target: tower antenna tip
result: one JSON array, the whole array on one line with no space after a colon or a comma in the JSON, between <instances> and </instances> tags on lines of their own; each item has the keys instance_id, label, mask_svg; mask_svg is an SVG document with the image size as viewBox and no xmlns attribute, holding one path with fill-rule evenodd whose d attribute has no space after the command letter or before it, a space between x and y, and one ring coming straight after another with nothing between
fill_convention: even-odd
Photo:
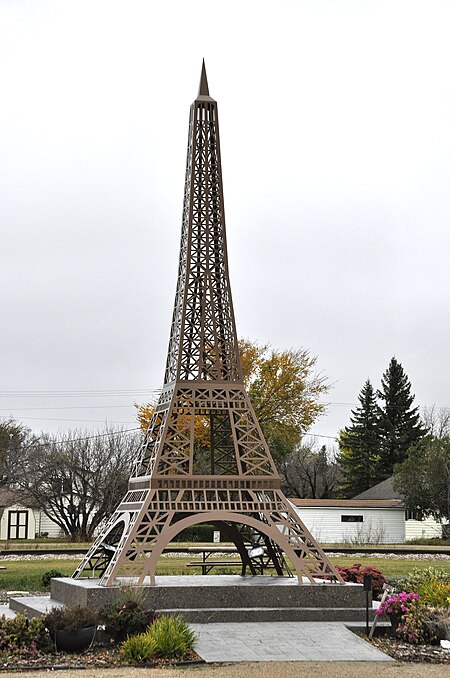
<instances>
[{"instance_id":1,"label":"tower antenna tip","mask_svg":"<svg viewBox=\"0 0 450 678\"><path fill-rule=\"evenodd\" d=\"M206 73L205 62L203 58L202 65L201 75L198 94L198 96L204 95L202 96L209 96L209 93L208 82Z\"/></svg>"}]
</instances>

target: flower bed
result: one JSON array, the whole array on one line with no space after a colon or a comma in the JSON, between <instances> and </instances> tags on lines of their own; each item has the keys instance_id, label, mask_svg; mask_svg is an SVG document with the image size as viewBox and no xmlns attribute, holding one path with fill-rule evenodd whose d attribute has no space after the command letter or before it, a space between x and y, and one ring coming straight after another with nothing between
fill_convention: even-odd
<instances>
[{"instance_id":1,"label":"flower bed","mask_svg":"<svg viewBox=\"0 0 450 678\"><path fill-rule=\"evenodd\" d=\"M12 618L0 617L0 669L56 668L65 666L82 667L102 667L138 665L152 666L170 664L203 662L193 649L197 637L183 618L176 616L156 616L153 611L145 609L137 599L128 599L107 608L98 614L87 608L54 608L49 614L29 620L22 614ZM86 650L80 651L85 636L89 636L84 646ZM58 651L63 647L71 652ZM65 645L60 642L62 633ZM95 631L100 623L100 633ZM136 598L134 593L128 596Z\"/></svg>"},{"instance_id":2,"label":"flower bed","mask_svg":"<svg viewBox=\"0 0 450 678\"><path fill-rule=\"evenodd\" d=\"M450 648L442 647L450 641L450 574L444 570L430 567L425 570L414 570L407 576L395 582L396 591L384 600L377 611L377 617L387 616L392 622L392 637L376 638L373 642L397 660L447 662L450 658Z\"/></svg>"}]
</instances>

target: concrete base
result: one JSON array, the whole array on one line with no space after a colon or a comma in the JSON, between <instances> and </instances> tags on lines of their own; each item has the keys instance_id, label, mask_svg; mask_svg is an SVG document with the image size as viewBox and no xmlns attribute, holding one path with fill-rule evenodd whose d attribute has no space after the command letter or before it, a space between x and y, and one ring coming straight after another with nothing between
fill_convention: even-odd
<instances>
[{"instance_id":1,"label":"concrete base","mask_svg":"<svg viewBox=\"0 0 450 678\"><path fill-rule=\"evenodd\" d=\"M324 581L312 586L307 580L300 587L296 578L264 576L211 575L207 576L162 576L157 578L157 586L144 585L139 588L143 603L149 607L164 613L181 614L191 623L201 623L271 621L335 621L356 622L365 620L365 594L360 584L335 584ZM133 581L122 579L117 587L101 587L97 579L86 579L56 578L51 581L51 598L12 598L9 605L13 610L26 612L30 617L42 614L56 605L79 605L99 609L120 598Z\"/></svg>"}]
</instances>

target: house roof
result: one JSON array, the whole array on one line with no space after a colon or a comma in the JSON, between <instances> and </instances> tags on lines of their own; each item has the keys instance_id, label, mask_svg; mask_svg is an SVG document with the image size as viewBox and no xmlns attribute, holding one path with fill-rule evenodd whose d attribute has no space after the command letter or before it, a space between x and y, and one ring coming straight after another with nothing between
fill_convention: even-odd
<instances>
[{"instance_id":1,"label":"house roof","mask_svg":"<svg viewBox=\"0 0 450 678\"><path fill-rule=\"evenodd\" d=\"M387 479L377 484L363 492L355 496L354 498L359 500L364 499L394 499L402 501L403 497L398 491L394 489L393 482L393 478L392 476Z\"/></svg>"},{"instance_id":2,"label":"house roof","mask_svg":"<svg viewBox=\"0 0 450 678\"><path fill-rule=\"evenodd\" d=\"M402 508L402 502L398 499L313 499L307 499L289 498L289 501L297 507L312 508L312 507L333 508Z\"/></svg>"}]
</instances>

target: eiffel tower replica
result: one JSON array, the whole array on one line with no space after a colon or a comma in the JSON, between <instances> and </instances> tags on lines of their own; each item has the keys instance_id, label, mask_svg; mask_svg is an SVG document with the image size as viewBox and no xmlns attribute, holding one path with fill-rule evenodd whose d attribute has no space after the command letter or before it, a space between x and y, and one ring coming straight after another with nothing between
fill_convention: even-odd
<instances>
[{"instance_id":1,"label":"eiffel tower replica","mask_svg":"<svg viewBox=\"0 0 450 678\"><path fill-rule=\"evenodd\" d=\"M293 576L292 567L301 585L303 578L314 584L317 577L342 582L340 575L300 520L295 510L280 490L280 479L249 398L244 388L232 302L228 269L217 104L210 96L205 67L203 62L198 96L190 108L190 115L178 279L163 389L130 478L128 492L73 575L99 577L100 585L111 586L124 580L139 585L154 585L157 562L165 547L184 529L198 523L212 524L234 543L241 557L243 575L247 570L253 575L263 573L269 568L277 574Z\"/></svg>"}]
</instances>

